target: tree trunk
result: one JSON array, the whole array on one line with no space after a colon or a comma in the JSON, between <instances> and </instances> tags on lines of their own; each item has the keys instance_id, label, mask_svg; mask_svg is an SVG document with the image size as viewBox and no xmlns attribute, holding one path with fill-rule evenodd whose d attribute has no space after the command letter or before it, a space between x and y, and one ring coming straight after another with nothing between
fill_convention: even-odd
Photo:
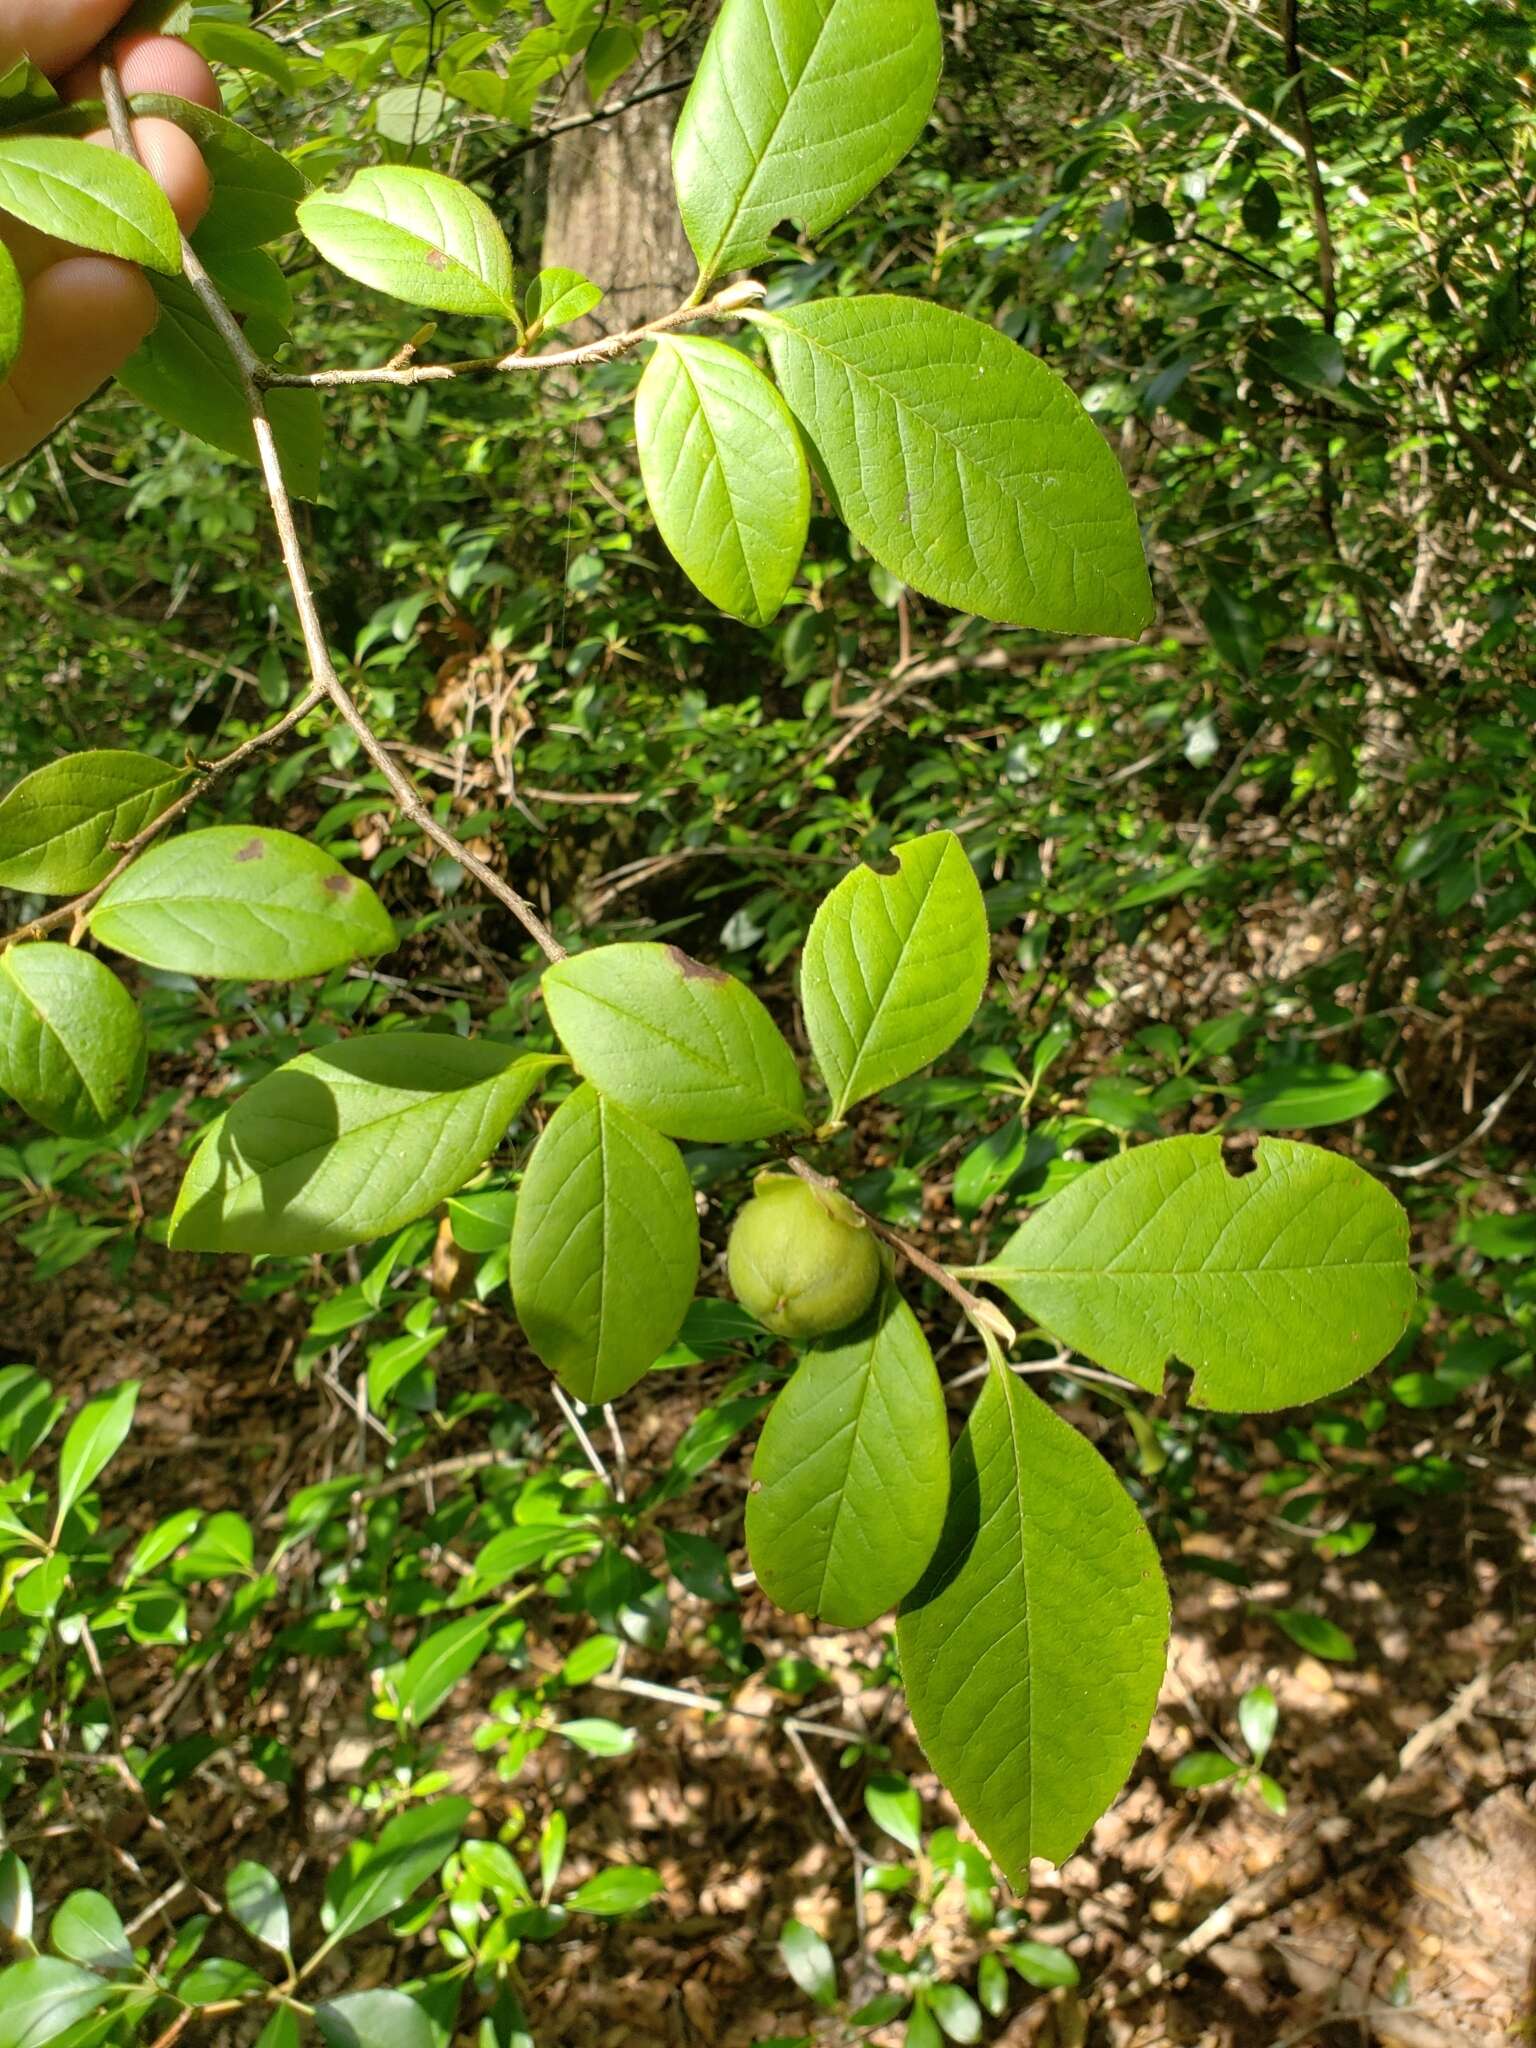
<instances>
[{"instance_id":1,"label":"tree trunk","mask_svg":"<svg viewBox=\"0 0 1536 2048\"><path fill-rule=\"evenodd\" d=\"M698 267L685 237L672 188L670 164L671 136L683 98L682 91L646 101L615 119L558 137L549 150L547 208L542 263L547 267L568 267L588 276L605 291L604 303L572 332L573 341L622 329L670 310L685 298L695 282ZM684 76L691 67L691 52L673 48L646 81ZM649 50L631 74L631 82L647 78ZM635 84L621 79L611 92L621 99Z\"/></svg>"}]
</instances>

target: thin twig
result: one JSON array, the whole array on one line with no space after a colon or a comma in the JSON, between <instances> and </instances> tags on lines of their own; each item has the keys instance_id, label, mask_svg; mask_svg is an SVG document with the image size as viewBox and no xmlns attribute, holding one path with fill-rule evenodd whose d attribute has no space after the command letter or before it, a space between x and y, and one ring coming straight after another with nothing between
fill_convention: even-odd
<instances>
[{"instance_id":1,"label":"thin twig","mask_svg":"<svg viewBox=\"0 0 1536 2048\"><path fill-rule=\"evenodd\" d=\"M611 1476L575 1408L558 1383L551 1382L554 1397L574 1435L590 1467L610 1493L617 1497Z\"/></svg>"},{"instance_id":2,"label":"thin twig","mask_svg":"<svg viewBox=\"0 0 1536 2048\"><path fill-rule=\"evenodd\" d=\"M1286 74L1293 82L1292 96L1300 152L1305 168L1318 252L1318 265L1324 327L1332 335L1337 321L1337 297L1335 259L1325 191L1315 141L1299 45L1298 0L1282 0Z\"/></svg>"},{"instance_id":3,"label":"thin twig","mask_svg":"<svg viewBox=\"0 0 1536 2048\"><path fill-rule=\"evenodd\" d=\"M681 307L654 320L583 345L530 355L518 350L496 356L468 359L456 363L420 364L293 373L272 370L247 350L251 364L251 381L263 390L302 388L324 390L365 386L413 386L429 382L451 382L465 376L590 366L617 360L654 338L701 321L728 318L757 303L765 294L765 286L750 280L733 284L704 304Z\"/></svg>"},{"instance_id":4,"label":"thin twig","mask_svg":"<svg viewBox=\"0 0 1536 2048\"><path fill-rule=\"evenodd\" d=\"M1536 1057L1525 1063L1510 1084L1491 1101L1476 1125L1454 1144L1438 1155L1410 1166L1386 1165L1381 1170L1390 1176L1410 1180L1421 1180L1448 1164L1487 1135L1491 1131L1508 1104L1536 1069Z\"/></svg>"},{"instance_id":5,"label":"thin twig","mask_svg":"<svg viewBox=\"0 0 1536 2048\"><path fill-rule=\"evenodd\" d=\"M502 167L566 134L618 118L631 109L654 99L684 91L693 83L694 72L657 83L638 90L622 101L601 106L584 115L565 117L537 130L502 152L488 168L492 182L499 188Z\"/></svg>"},{"instance_id":6,"label":"thin twig","mask_svg":"<svg viewBox=\"0 0 1536 2048\"><path fill-rule=\"evenodd\" d=\"M187 281L230 351L245 397L262 471L313 680L353 732L366 758L384 777L400 813L438 845L512 913L551 962L563 959L566 953L529 902L434 817L388 748L377 738L335 670L302 553L293 508L262 390L262 364L186 237L182 238L182 262ZM126 97L114 63L101 65L102 89L114 142L119 151L138 161Z\"/></svg>"}]
</instances>

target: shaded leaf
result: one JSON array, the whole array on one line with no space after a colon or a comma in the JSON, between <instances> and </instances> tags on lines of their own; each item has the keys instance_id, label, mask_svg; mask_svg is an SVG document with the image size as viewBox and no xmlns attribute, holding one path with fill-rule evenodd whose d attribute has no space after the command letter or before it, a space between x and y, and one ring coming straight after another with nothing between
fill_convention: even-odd
<instances>
[{"instance_id":1,"label":"shaded leaf","mask_svg":"<svg viewBox=\"0 0 1536 2048\"><path fill-rule=\"evenodd\" d=\"M171 1221L169 1241L180 1250L331 1251L386 1235L424 1213L472 1178L553 1060L498 1043L423 1032L384 1032L303 1054L250 1088L207 1134L187 1171Z\"/></svg>"},{"instance_id":2,"label":"shaded leaf","mask_svg":"<svg viewBox=\"0 0 1536 2048\"><path fill-rule=\"evenodd\" d=\"M0 800L0 886L52 896L74 896L103 881L120 857L120 848L170 803L188 772L175 764L127 750L91 750L54 760L25 777Z\"/></svg>"},{"instance_id":3,"label":"shaded leaf","mask_svg":"<svg viewBox=\"0 0 1536 2048\"><path fill-rule=\"evenodd\" d=\"M0 956L0 1091L10 1094L35 1121L66 1137L95 1137L113 1128L137 1105L144 1079L148 1049L141 1012L117 977L95 956L58 942L14 946Z\"/></svg>"}]
</instances>

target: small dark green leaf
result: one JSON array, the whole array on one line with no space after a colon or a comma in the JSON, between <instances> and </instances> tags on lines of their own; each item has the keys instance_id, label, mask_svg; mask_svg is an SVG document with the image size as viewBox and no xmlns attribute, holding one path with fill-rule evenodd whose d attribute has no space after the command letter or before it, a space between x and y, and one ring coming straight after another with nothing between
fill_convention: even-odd
<instances>
[{"instance_id":1,"label":"small dark green leaf","mask_svg":"<svg viewBox=\"0 0 1536 2048\"><path fill-rule=\"evenodd\" d=\"M411 1807L388 1822L373 1845L365 1850L357 1867L342 1866L344 1878L339 1897L332 1897L329 1883L323 1916L329 1947L396 1910L438 1869L457 1845L472 1806L469 1799L455 1797Z\"/></svg>"},{"instance_id":2,"label":"small dark green leaf","mask_svg":"<svg viewBox=\"0 0 1536 2048\"><path fill-rule=\"evenodd\" d=\"M586 1912L605 1917L620 1917L639 1911L663 1890L663 1879L653 1870L639 1866L615 1866L602 1871L582 1884L562 1901L569 1910Z\"/></svg>"},{"instance_id":3,"label":"small dark green leaf","mask_svg":"<svg viewBox=\"0 0 1536 2048\"><path fill-rule=\"evenodd\" d=\"M259 1863L247 1860L239 1863L229 1872L225 1887L226 1899L232 1915L256 1941L282 1954L289 1952L291 1937L289 1914L281 1885L271 1871Z\"/></svg>"},{"instance_id":4,"label":"small dark green leaf","mask_svg":"<svg viewBox=\"0 0 1536 2048\"><path fill-rule=\"evenodd\" d=\"M89 1402L71 1424L60 1453L56 1526L61 1526L73 1508L121 1447L131 1426L139 1390L138 1381L124 1381L112 1393Z\"/></svg>"},{"instance_id":5,"label":"small dark green leaf","mask_svg":"<svg viewBox=\"0 0 1536 2048\"><path fill-rule=\"evenodd\" d=\"M1318 1658L1330 1661L1351 1662L1357 1658L1356 1646L1347 1634L1325 1618L1302 1610L1288 1609L1270 1609L1270 1617L1297 1646Z\"/></svg>"},{"instance_id":6,"label":"small dark green leaf","mask_svg":"<svg viewBox=\"0 0 1536 2048\"><path fill-rule=\"evenodd\" d=\"M797 1919L791 1918L786 1922L778 1944L780 1953L791 1976L799 1988L825 2009L831 2010L836 2001L838 1990L836 1966L829 1946L819 1934Z\"/></svg>"},{"instance_id":7,"label":"small dark green leaf","mask_svg":"<svg viewBox=\"0 0 1536 2048\"><path fill-rule=\"evenodd\" d=\"M466 1615L437 1628L419 1643L408 1658L396 1686L402 1712L417 1726L424 1723L475 1665L487 1644L498 1616L494 1613Z\"/></svg>"},{"instance_id":8,"label":"small dark green leaf","mask_svg":"<svg viewBox=\"0 0 1536 2048\"><path fill-rule=\"evenodd\" d=\"M134 1955L121 1919L111 1901L95 1890L81 1890L70 1893L55 1911L49 1930L50 1945L64 1958L85 1967L108 1973L134 1968Z\"/></svg>"}]
</instances>

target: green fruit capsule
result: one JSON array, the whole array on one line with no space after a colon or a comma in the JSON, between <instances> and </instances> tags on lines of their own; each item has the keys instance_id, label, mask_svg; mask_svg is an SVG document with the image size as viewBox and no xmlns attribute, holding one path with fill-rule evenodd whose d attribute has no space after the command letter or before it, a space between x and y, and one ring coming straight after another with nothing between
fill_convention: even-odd
<instances>
[{"instance_id":1,"label":"green fruit capsule","mask_svg":"<svg viewBox=\"0 0 1536 2048\"><path fill-rule=\"evenodd\" d=\"M740 1304L776 1335L800 1341L827 1336L854 1322L868 1308L880 1284L883 1268L879 1244L850 1203L834 1190L821 1190L800 1179L766 1173L758 1177L753 1198L740 1210L730 1234L727 1263L731 1286Z\"/></svg>"}]
</instances>

